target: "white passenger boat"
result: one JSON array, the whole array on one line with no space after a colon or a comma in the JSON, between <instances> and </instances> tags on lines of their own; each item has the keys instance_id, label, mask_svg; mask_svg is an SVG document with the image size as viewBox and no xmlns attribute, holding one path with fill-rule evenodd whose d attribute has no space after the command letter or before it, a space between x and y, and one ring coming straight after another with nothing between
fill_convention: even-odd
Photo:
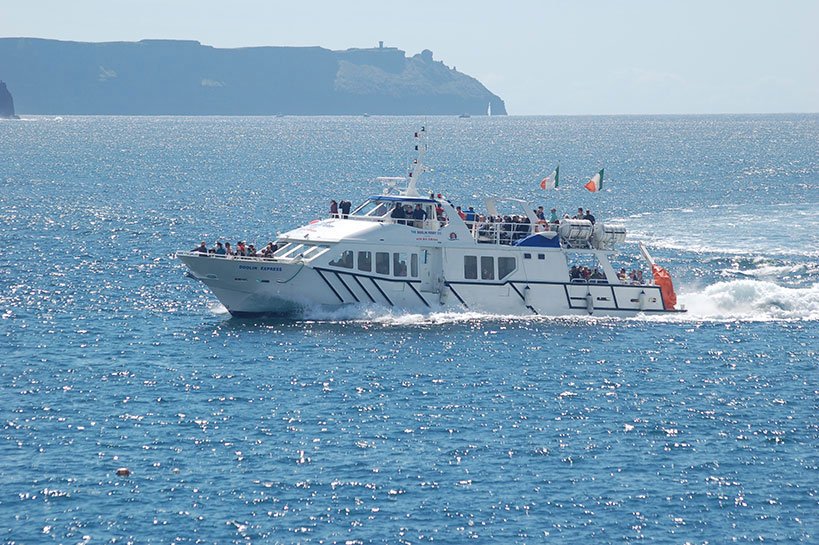
<instances>
[{"instance_id":1,"label":"white passenger boat","mask_svg":"<svg viewBox=\"0 0 819 545\"><path fill-rule=\"evenodd\" d=\"M465 222L451 203L441 194L420 194L416 186L425 171L423 129L416 134L418 155L407 178L378 178L386 187L381 194L372 196L345 217L331 217L279 234L273 256L228 256L196 251L177 251L177 257L189 268L189 275L205 284L233 316L274 315L297 315L314 307L333 309L349 305L376 305L413 312L472 311L509 315L574 315L629 316L641 313L680 312L669 274L655 263L643 245L628 264L640 263L629 277L616 269L617 249L625 240L626 229L581 219L562 219L553 224L538 220L531 205L519 199L487 199L486 216ZM515 221L505 221L498 211L499 204L517 207ZM408 211L416 212L418 218L406 217Z\"/></svg>"}]
</instances>

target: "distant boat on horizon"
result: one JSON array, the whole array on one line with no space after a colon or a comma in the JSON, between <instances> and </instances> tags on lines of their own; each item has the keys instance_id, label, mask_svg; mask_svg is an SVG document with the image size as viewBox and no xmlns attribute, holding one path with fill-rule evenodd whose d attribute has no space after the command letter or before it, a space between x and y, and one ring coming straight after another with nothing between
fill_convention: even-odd
<instances>
[{"instance_id":1,"label":"distant boat on horizon","mask_svg":"<svg viewBox=\"0 0 819 545\"><path fill-rule=\"evenodd\" d=\"M488 104L487 112L487 116L492 116L492 112L491 103L490 101Z\"/></svg>"},{"instance_id":2,"label":"distant boat on horizon","mask_svg":"<svg viewBox=\"0 0 819 545\"><path fill-rule=\"evenodd\" d=\"M464 113L459 115L459 118L470 118L471 116L471 115L467 113Z\"/></svg>"}]
</instances>

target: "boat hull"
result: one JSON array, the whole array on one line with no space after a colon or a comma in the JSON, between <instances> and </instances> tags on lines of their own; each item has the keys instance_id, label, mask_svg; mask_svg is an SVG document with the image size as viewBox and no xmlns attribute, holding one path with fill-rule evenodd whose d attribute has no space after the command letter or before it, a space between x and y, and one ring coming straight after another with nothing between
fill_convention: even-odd
<instances>
[{"instance_id":1,"label":"boat hull","mask_svg":"<svg viewBox=\"0 0 819 545\"><path fill-rule=\"evenodd\" d=\"M188 267L190 276L204 283L233 316L242 317L270 315L279 316L302 316L311 309L336 310L346 307L373 306L419 313L472 311L504 315L553 316L632 316L642 313L675 312L663 309L662 294L658 286L602 283L542 282L520 278L489 284L485 282L445 281L431 289L417 279L399 279L361 273L353 270L339 270L302 263L289 263L258 258L227 258L201 254L184 253L177 256Z\"/></svg>"}]
</instances>

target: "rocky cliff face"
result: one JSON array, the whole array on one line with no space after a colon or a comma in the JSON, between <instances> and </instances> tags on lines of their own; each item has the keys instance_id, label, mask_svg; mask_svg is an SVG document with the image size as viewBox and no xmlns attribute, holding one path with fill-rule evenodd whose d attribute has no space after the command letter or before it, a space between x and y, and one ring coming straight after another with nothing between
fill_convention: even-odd
<instances>
[{"instance_id":1,"label":"rocky cliff face","mask_svg":"<svg viewBox=\"0 0 819 545\"><path fill-rule=\"evenodd\" d=\"M14 104L12 96L4 82L0 80L0 118L8 118L15 119L19 118L15 114Z\"/></svg>"},{"instance_id":2,"label":"rocky cliff face","mask_svg":"<svg viewBox=\"0 0 819 545\"><path fill-rule=\"evenodd\" d=\"M504 102L475 79L435 61L429 50L408 58L400 49L386 47L333 51L317 47L270 47L218 49L192 41L146 40L140 42L86 43L24 38L2 38L0 42L0 75L19 89L18 110L30 114L215 115L261 115L284 114L298 115L371 114L400 115L425 114L461 114L484 115L490 103L493 115L506 115Z\"/></svg>"}]
</instances>

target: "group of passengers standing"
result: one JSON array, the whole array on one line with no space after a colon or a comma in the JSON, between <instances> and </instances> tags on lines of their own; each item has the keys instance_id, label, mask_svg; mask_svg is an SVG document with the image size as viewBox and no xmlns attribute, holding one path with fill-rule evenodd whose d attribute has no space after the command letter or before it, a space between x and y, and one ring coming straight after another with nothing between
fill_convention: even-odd
<instances>
[{"instance_id":1,"label":"group of passengers standing","mask_svg":"<svg viewBox=\"0 0 819 545\"><path fill-rule=\"evenodd\" d=\"M341 200L339 203L335 200L331 200L330 207L330 214L331 218L344 218L348 217L351 209L352 203L347 200Z\"/></svg>"},{"instance_id":2,"label":"group of passengers standing","mask_svg":"<svg viewBox=\"0 0 819 545\"><path fill-rule=\"evenodd\" d=\"M209 249L203 240L198 247L191 251L211 255L229 257L236 256L259 257L273 257L273 254L277 251L278 247L274 242L269 242L262 250L257 250L253 244L247 244L243 241L237 242L235 250L228 241L224 243L217 241L214 247Z\"/></svg>"},{"instance_id":3,"label":"group of passengers standing","mask_svg":"<svg viewBox=\"0 0 819 545\"><path fill-rule=\"evenodd\" d=\"M480 214L475 211L473 206L469 206L465 212L461 206L456 206L455 210L459 217L471 227L475 223L481 224L486 223L529 223L528 217L515 215L509 216L498 216ZM427 213L420 204L416 204L414 208L411 204L396 202L389 216L399 223L420 227L423 221L427 219ZM350 201L344 200L340 201L330 200L330 218L345 218L349 216L351 205ZM539 206L534 212L538 223L545 224L557 224L560 220L556 208L551 208L548 219L543 206ZM576 219L587 220L594 224L596 220L590 210L579 207L576 215L563 214L563 219ZM448 220L444 209L439 202L435 202L437 220L445 224Z\"/></svg>"}]
</instances>

